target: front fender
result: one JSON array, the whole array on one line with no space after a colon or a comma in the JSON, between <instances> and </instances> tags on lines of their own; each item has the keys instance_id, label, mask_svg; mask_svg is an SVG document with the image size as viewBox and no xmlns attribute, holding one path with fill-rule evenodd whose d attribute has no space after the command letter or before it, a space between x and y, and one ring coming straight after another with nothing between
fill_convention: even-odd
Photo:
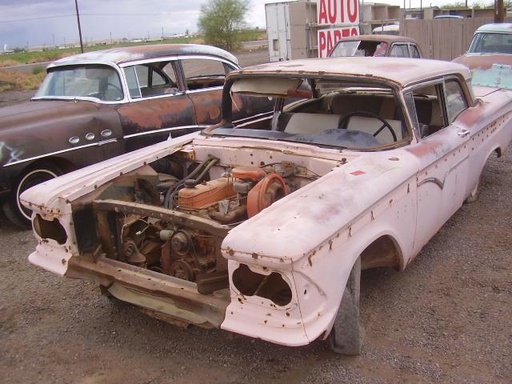
<instances>
[{"instance_id":1,"label":"front fender","mask_svg":"<svg viewBox=\"0 0 512 384\"><path fill-rule=\"evenodd\" d=\"M258 327L258 319L270 312L274 326L285 324L271 341L288 345L305 344L319 337L327 335L332 326L351 270L355 262L367 247L383 236L388 236L396 246L397 262L402 270L412 257L413 241L416 228L416 193L414 177L407 178L394 188L392 184L405 175L398 167L394 175L390 169L382 179L372 175L347 185L347 172L338 169L314 183L280 200L254 217L230 231L223 243L223 255L230 260L230 277L242 263L265 275L275 271L283 275L290 284L293 297L290 303L282 308L258 297L247 297L238 291L232 280L231 303L227 313L225 328L245 334L250 327ZM299 322L305 335L303 339L297 340ZM250 326L250 313L255 315Z\"/></svg>"}]
</instances>

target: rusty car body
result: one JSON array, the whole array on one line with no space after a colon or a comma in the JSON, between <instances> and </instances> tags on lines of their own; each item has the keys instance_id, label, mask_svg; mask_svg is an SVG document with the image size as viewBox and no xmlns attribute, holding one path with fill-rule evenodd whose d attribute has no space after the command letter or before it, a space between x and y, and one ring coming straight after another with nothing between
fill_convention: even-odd
<instances>
[{"instance_id":1,"label":"rusty car body","mask_svg":"<svg viewBox=\"0 0 512 384\"><path fill-rule=\"evenodd\" d=\"M20 199L33 211L33 229L39 244L29 258L30 262L56 274L95 281L106 294L141 307L147 313L170 322L218 328L288 346L303 345L326 338L334 352L356 355L361 350L359 299L361 270L383 266L404 270L423 247L466 200L475 199L485 162L494 152L500 156L512 139L512 97L510 91L486 87L470 88L470 70L455 63L419 59L355 57L298 60L260 65L229 73L224 89L222 122L204 130L144 148L51 180L24 192ZM258 115L238 123L232 117L233 97L240 95L275 100L273 116Z\"/></svg>"},{"instance_id":2,"label":"rusty car body","mask_svg":"<svg viewBox=\"0 0 512 384\"><path fill-rule=\"evenodd\" d=\"M408 37L397 35L375 34L369 35L360 35L340 38L329 54L330 57L351 57L355 56L388 57L398 57L421 58L422 54L417 42L413 39Z\"/></svg>"},{"instance_id":3,"label":"rusty car body","mask_svg":"<svg viewBox=\"0 0 512 384\"><path fill-rule=\"evenodd\" d=\"M468 50L465 54L458 57L453 60L454 62L466 65L471 69L478 68L484 69L489 68L495 64L507 65L512 66L512 23L494 23L480 26L475 32L472 39Z\"/></svg>"},{"instance_id":4,"label":"rusty car body","mask_svg":"<svg viewBox=\"0 0 512 384\"><path fill-rule=\"evenodd\" d=\"M0 109L0 137L1 149L0 190L5 214L13 222L21 226L30 226L30 213L19 204L19 194L31 186L56 176L166 139L169 135L176 136L198 129L198 125L207 125L220 122L221 92L226 73L239 68L237 58L222 49L201 45L180 45L163 44L126 47L84 53L58 60L48 66L46 79L30 102ZM243 100L238 100L239 116L245 112L252 114L259 110L244 105Z\"/></svg>"}]
</instances>

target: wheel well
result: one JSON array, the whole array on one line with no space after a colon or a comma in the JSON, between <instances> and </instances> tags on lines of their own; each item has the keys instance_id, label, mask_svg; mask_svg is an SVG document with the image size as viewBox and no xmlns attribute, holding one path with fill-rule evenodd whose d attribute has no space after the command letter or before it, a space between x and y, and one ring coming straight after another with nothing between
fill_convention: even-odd
<instances>
[{"instance_id":1,"label":"wheel well","mask_svg":"<svg viewBox=\"0 0 512 384\"><path fill-rule=\"evenodd\" d=\"M65 159L61 158L46 158L37 160L26 167L22 173L35 169L40 168L44 168L45 165L51 165L58 168L63 172L66 173L76 169L73 163Z\"/></svg>"},{"instance_id":2,"label":"wheel well","mask_svg":"<svg viewBox=\"0 0 512 384\"><path fill-rule=\"evenodd\" d=\"M367 269L381 267L394 267L400 270L401 262L401 252L395 240L390 235L384 235L372 242L361 254L362 269Z\"/></svg>"}]
</instances>

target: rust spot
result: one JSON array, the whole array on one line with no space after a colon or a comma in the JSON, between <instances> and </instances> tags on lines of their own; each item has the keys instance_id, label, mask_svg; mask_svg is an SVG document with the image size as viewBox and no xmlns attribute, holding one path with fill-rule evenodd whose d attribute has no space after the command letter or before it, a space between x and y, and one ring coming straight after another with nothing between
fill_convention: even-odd
<instances>
[{"instance_id":1,"label":"rust spot","mask_svg":"<svg viewBox=\"0 0 512 384\"><path fill-rule=\"evenodd\" d=\"M329 250L332 251L333 244L333 240L331 240L333 239L329 240Z\"/></svg>"},{"instance_id":2,"label":"rust spot","mask_svg":"<svg viewBox=\"0 0 512 384\"><path fill-rule=\"evenodd\" d=\"M238 300L242 305L243 303L243 302L242 298L239 297Z\"/></svg>"},{"instance_id":3,"label":"rust spot","mask_svg":"<svg viewBox=\"0 0 512 384\"><path fill-rule=\"evenodd\" d=\"M258 254L256 253L252 253L252 258L254 259L258 259Z\"/></svg>"},{"instance_id":4,"label":"rust spot","mask_svg":"<svg viewBox=\"0 0 512 384\"><path fill-rule=\"evenodd\" d=\"M312 266L312 258L311 260L312 256L311 254L309 257L308 255L308 262L309 266Z\"/></svg>"},{"instance_id":5,"label":"rust spot","mask_svg":"<svg viewBox=\"0 0 512 384\"><path fill-rule=\"evenodd\" d=\"M267 320L265 318L264 323L265 324L267 324Z\"/></svg>"},{"instance_id":6,"label":"rust spot","mask_svg":"<svg viewBox=\"0 0 512 384\"><path fill-rule=\"evenodd\" d=\"M63 265L67 264L66 263L66 260L65 259L61 259L62 266Z\"/></svg>"},{"instance_id":7,"label":"rust spot","mask_svg":"<svg viewBox=\"0 0 512 384\"><path fill-rule=\"evenodd\" d=\"M290 313L288 312L286 312L286 316L289 317L290 317Z\"/></svg>"},{"instance_id":8,"label":"rust spot","mask_svg":"<svg viewBox=\"0 0 512 384\"><path fill-rule=\"evenodd\" d=\"M231 256L235 255L234 254L234 250L230 248L229 250L228 248L228 254Z\"/></svg>"}]
</instances>

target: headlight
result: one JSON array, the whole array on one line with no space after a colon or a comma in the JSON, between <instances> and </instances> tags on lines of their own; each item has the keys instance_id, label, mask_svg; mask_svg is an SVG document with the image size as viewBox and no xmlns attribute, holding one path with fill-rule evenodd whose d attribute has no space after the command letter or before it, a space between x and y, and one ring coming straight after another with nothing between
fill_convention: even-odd
<instances>
[{"instance_id":1,"label":"headlight","mask_svg":"<svg viewBox=\"0 0 512 384\"><path fill-rule=\"evenodd\" d=\"M40 214L36 214L33 220L33 226L34 230L38 236L44 239L52 239L56 241L60 245L64 244L67 240L67 236L66 232L64 228L61 224L56 218L51 221L46 220L42 218Z\"/></svg>"}]
</instances>

